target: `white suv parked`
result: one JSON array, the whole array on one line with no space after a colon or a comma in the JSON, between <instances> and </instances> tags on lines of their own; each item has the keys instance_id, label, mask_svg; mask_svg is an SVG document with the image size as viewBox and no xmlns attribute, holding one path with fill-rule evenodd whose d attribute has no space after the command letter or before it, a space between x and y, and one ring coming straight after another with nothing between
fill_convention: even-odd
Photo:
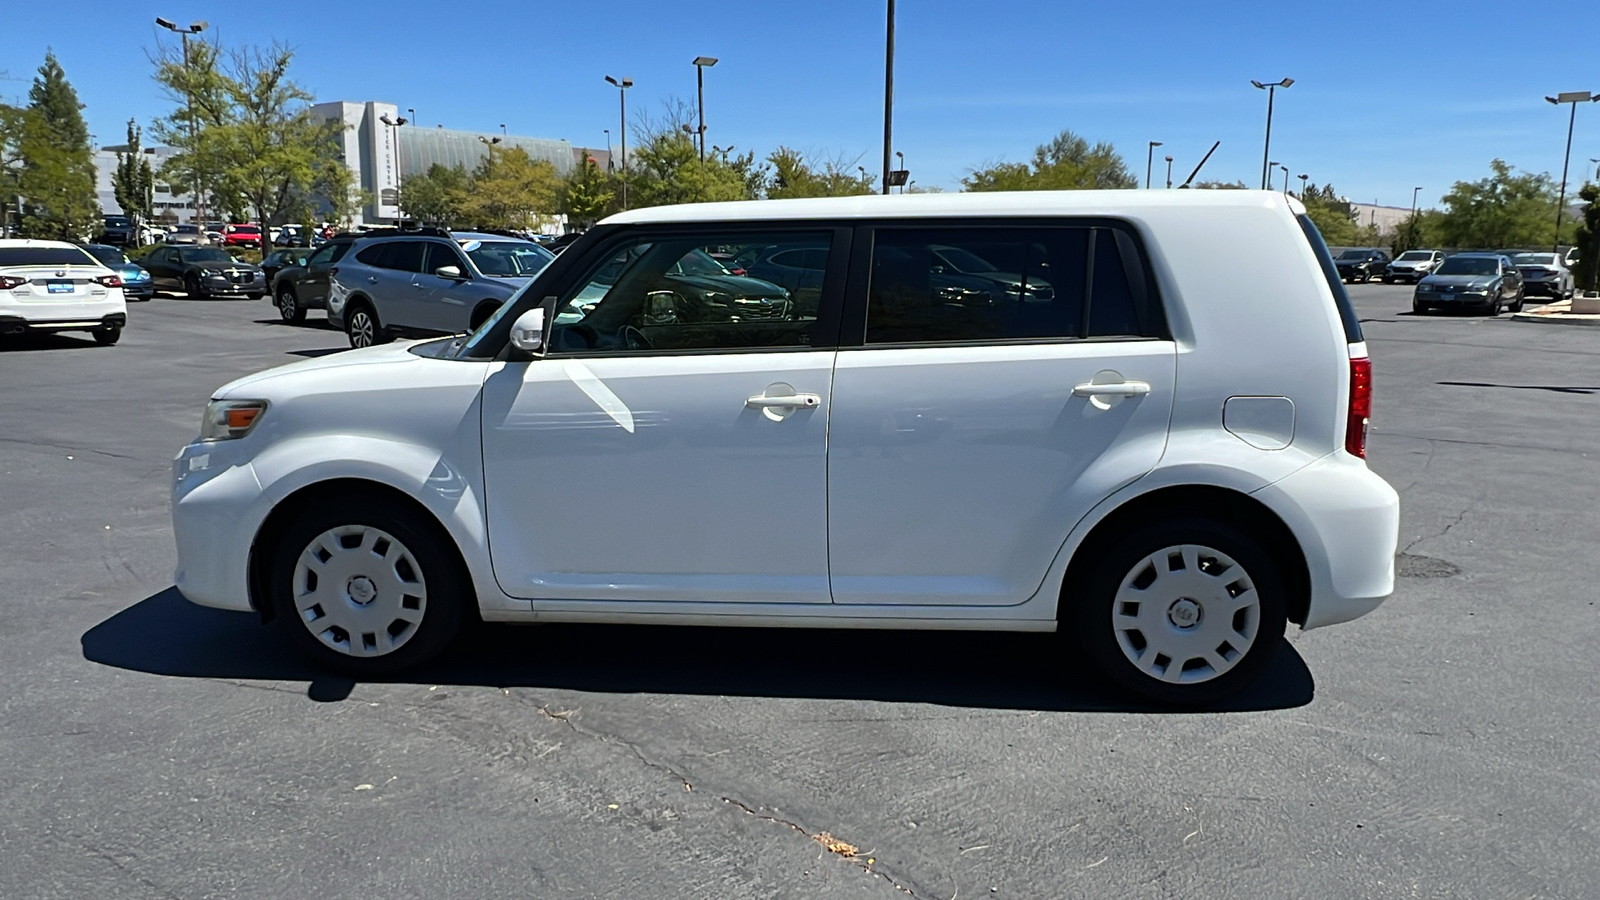
<instances>
[{"instance_id":1,"label":"white suv parked","mask_svg":"<svg viewBox=\"0 0 1600 900\"><path fill-rule=\"evenodd\" d=\"M1392 592L1398 497L1363 461L1372 377L1358 322L1325 246L1296 201L1274 192L1194 191L928 195L715 204L647 209L612 217L570 248L470 336L356 351L252 375L221 388L206 410L201 435L176 457L173 505L181 592L198 604L258 612L321 661L361 673L399 669L437 654L466 620L1060 631L1119 686L1164 703L1209 702L1247 685L1276 651L1288 621L1313 629L1369 613ZM786 287L705 262L753 251L763 257L795 249L820 258L821 284ZM1246 286L1227 262L1243 246L1264 262Z\"/></svg>"},{"instance_id":2,"label":"white suv parked","mask_svg":"<svg viewBox=\"0 0 1600 900\"><path fill-rule=\"evenodd\" d=\"M0 239L0 335L86 331L101 345L116 344L126 323L126 304L120 276L78 246L66 242L25 239Z\"/></svg>"}]
</instances>

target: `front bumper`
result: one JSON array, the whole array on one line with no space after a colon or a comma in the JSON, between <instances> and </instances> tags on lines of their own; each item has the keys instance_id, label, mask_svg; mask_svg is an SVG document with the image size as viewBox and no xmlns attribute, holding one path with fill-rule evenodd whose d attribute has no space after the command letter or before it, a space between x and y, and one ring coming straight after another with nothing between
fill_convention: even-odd
<instances>
[{"instance_id":1,"label":"front bumper","mask_svg":"<svg viewBox=\"0 0 1600 900\"><path fill-rule=\"evenodd\" d=\"M174 458L171 504L174 534L178 552L174 583L184 597L199 605L241 611L251 610L247 581L248 561L253 538L265 516L262 487L249 461L239 451L235 442L189 443Z\"/></svg>"},{"instance_id":2,"label":"front bumper","mask_svg":"<svg viewBox=\"0 0 1600 900\"><path fill-rule=\"evenodd\" d=\"M122 288L125 299L136 299L147 300L153 297L154 291L153 282L147 280L142 282L132 282L124 281Z\"/></svg>"},{"instance_id":3,"label":"front bumper","mask_svg":"<svg viewBox=\"0 0 1600 900\"><path fill-rule=\"evenodd\" d=\"M1446 293L1423 292L1419 290L1414 295L1415 301L1418 305L1446 307L1487 306L1493 301L1494 292L1475 292L1453 291Z\"/></svg>"},{"instance_id":4,"label":"front bumper","mask_svg":"<svg viewBox=\"0 0 1600 900\"><path fill-rule=\"evenodd\" d=\"M1280 516L1295 535L1306 558L1311 584L1311 597L1304 630L1350 621L1374 610L1394 592L1394 558L1398 546L1399 497L1391 486L1361 461L1340 450L1253 494Z\"/></svg>"},{"instance_id":5,"label":"front bumper","mask_svg":"<svg viewBox=\"0 0 1600 900\"><path fill-rule=\"evenodd\" d=\"M1419 281L1430 273L1426 270L1404 269L1387 270L1385 277L1397 281L1404 281L1409 283Z\"/></svg>"},{"instance_id":6,"label":"front bumper","mask_svg":"<svg viewBox=\"0 0 1600 900\"><path fill-rule=\"evenodd\" d=\"M268 289L266 281L263 277L258 276L251 281L238 283L226 281L220 282L203 278L198 281L202 295L209 296L254 294L264 294Z\"/></svg>"}]
</instances>

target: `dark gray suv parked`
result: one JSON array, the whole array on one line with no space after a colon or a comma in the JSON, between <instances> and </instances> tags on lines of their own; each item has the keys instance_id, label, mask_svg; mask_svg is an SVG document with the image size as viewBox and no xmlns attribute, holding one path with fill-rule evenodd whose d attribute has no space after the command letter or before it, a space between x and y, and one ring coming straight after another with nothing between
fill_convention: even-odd
<instances>
[{"instance_id":1,"label":"dark gray suv parked","mask_svg":"<svg viewBox=\"0 0 1600 900\"><path fill-rule=\"evenodd\" d=\"M548 250L520 238L480 232L448 232L436 229L376 231L353 237L349 250L327 272L328 322L346 332L352 347L363 347L400 337L463 333L473 330L555 258Z\"/></svg>"}]
</instances>

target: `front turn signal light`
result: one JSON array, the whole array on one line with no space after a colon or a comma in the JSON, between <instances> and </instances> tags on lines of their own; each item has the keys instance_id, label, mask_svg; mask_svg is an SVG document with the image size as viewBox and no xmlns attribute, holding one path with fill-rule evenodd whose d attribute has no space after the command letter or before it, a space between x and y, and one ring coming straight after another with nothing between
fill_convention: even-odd
<instances>
[{"instance_id":1,"label":"front turn signal light","mask_svg":"<svg viewBox=\"0 0 1600 900\"><path fill-rule=\"evenodd\" d=\"M217 441L237 439L246 435L256 425L267 406L266 400L213 400L208 403L203 418L200 437L201 441Z\"/></svg>"}]
</instances>

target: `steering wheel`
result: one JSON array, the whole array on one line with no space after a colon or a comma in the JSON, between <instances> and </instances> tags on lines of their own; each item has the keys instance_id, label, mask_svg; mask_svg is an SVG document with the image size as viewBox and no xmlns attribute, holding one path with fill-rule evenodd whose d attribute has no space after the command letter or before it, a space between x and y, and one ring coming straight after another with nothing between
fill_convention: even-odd
<instances>
[{"instance_id":1,"label":"steering wheel","mask_svg":"<svg viewBox=\"0 0 1600 900\"><path fill-rule=\"evenodd\" d=\"M625 348L629 350L648 350L653 349L653 345L641 330L629 323L620 330L620 337Z\"/></svg>"}]
</instances>

